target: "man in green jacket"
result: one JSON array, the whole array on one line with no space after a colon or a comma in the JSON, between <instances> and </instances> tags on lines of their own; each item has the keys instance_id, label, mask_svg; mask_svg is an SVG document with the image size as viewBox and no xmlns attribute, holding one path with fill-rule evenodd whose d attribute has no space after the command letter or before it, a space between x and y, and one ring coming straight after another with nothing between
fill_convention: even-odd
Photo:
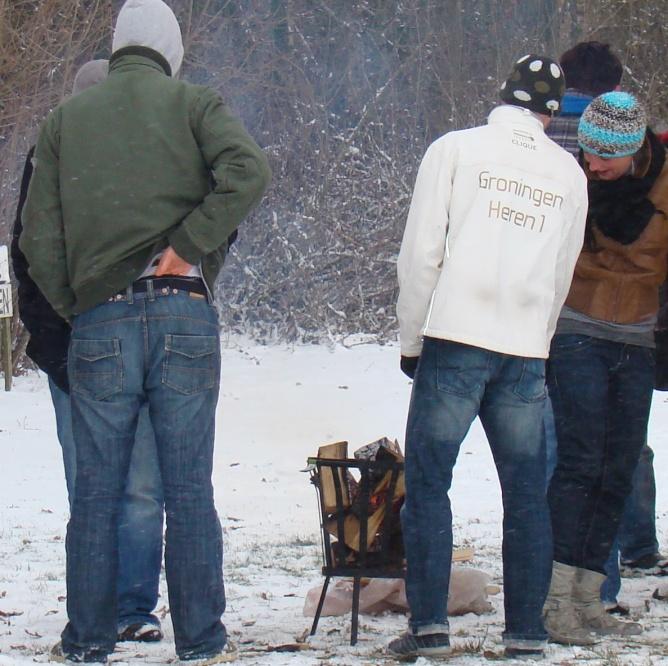
<instances>
[{"instance_id":1,"label":"man in green jacket","mask_svg":"<svg viewBox=\"0 0 668 666\"><path fill-rule=\"evenodd\" d=\"M24 230L20 241L31 275L56 311L73 324L68 367L77 462L76 491L67 532L67 600L68 620L57 655L72 661L105 661L114 648L116 636L116 572L118 564L117 521L140 408L147 403L155 432L164 491L167 528L165 563L176 649L179 659L223 661L228 636L221 621L225 603L222 569L222 538L211 485L215 411L219 388L220 352L217 314L211 303L214 281L224 261L229 237L260 199L271 175L264 154L212 90L172 79L182 63L183 49L178 21L162 0L126 0L116 23L108 80L57 107L45 121L38 140L33 175L23 215Z\"/></svg>"}]
</instances>

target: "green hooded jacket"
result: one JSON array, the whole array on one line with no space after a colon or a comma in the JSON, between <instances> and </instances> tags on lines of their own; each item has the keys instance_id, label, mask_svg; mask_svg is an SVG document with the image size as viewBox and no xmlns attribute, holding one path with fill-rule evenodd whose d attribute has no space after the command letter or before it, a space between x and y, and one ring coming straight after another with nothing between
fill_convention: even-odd
<instances>
[{"instance_id":1,"label":"green hooded jacket","mask_svg":"<svg viewBox=\"0 0 668 666\"><path fill-rule=\"evenodd\" d=\"M32 277L59 315L68 319L105 301L139 277L154 255L169 245L186 262L200 266L210 291L226 257L229 236L259 201L271 177L265 155L213 90L170 78L170 66L160 54L144 47L127 47L112 54L108 79L58 106L43 123L36 149L33 174L24 211L20 246L27 258Z\"/></svg>"}]
</instances>

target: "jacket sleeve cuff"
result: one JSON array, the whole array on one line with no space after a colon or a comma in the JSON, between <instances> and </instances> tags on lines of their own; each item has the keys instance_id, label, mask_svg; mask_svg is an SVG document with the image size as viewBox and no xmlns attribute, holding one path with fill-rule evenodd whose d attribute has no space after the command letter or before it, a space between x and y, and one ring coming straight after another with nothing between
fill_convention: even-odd
<instances>
[{"instance_id":1,"label":"jacket sleeve cuff","mask_svg":"<svg viewBox=\"0 0 668 666\"><path fill-rule=\"evenodd\" d=\"M421 337L419 338L415 338L414 341L410 342L402 340L400 347L401 348L400 352L402 356L409 357L416 357L420 356L422 349L423 343Z\"/></svg>"},{"instance_id":2,"label":"jacket sleeve cuff","mask_svg":"<svg viewBox=\"0 0 668 666\"><path fill-rule=\"evenodd\" d=\"M197 265L206 253L194 242L183 224L182 224L172 232L168 237L169 244L179 257L191 265Z\"/></svg>"}]
</instances>

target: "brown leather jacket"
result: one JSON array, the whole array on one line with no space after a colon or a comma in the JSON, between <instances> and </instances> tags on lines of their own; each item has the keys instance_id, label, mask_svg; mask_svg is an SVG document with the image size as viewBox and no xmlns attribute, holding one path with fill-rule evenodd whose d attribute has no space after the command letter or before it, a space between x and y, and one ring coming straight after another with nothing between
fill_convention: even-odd
<instances>
[{"instance_id":1,"label":"brown leather jacket","mask_svg":"<svg viewBox=\"0 0 668 666\"><path fill-rule=\"evenodd\" d=\"M648 195L657 210L637 240L627 245L622 244L606 236L594 226L592 248L584 247L578 259L566 305L595 319L622 324L638 322L657 313L659 306L659 288L666 279L668 271L668 158ZM634 158L636 170L640 177L647 173L650 161L650 146L647 140ZM584 165L588 178L593 177Z\"/></svg>"}]
</instances>

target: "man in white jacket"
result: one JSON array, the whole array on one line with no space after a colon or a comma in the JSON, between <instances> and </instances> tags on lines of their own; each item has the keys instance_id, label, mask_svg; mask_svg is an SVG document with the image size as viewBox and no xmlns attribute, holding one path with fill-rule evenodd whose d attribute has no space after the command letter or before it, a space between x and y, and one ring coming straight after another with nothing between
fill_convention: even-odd
<instances>
[{"instance_id":1,"label":"man in white jacket","mask_svg":"<svg viewBox=\"0 0 668 666\"><path fill-rule=\"evenodd\" d=\"M402 368L414 381L406 435L406 502L401 515L408 567L406 585L411 614L409 631L389 644L389 652L397 656L438 656L449 652L449 629L446 612L452 548L452 516L448 493L459 448L474 418L480 416L496 463L503 496L503 544L506 653L510 656L541 656L546 635L540 616L550 578L551 542L545 491L545 449L541 434L545 393L545 362L558 315L566 296L583 239L587 202L586 178L573 157L545 136L544 129L559 110L564 90L564 76L556 61L532 54L518 60L499 94L505 104L493 110L486 126L446 134L429 147L419 169L398 262L400 292L397 309L400 326Z\"/></svg>"}]
</instances>

